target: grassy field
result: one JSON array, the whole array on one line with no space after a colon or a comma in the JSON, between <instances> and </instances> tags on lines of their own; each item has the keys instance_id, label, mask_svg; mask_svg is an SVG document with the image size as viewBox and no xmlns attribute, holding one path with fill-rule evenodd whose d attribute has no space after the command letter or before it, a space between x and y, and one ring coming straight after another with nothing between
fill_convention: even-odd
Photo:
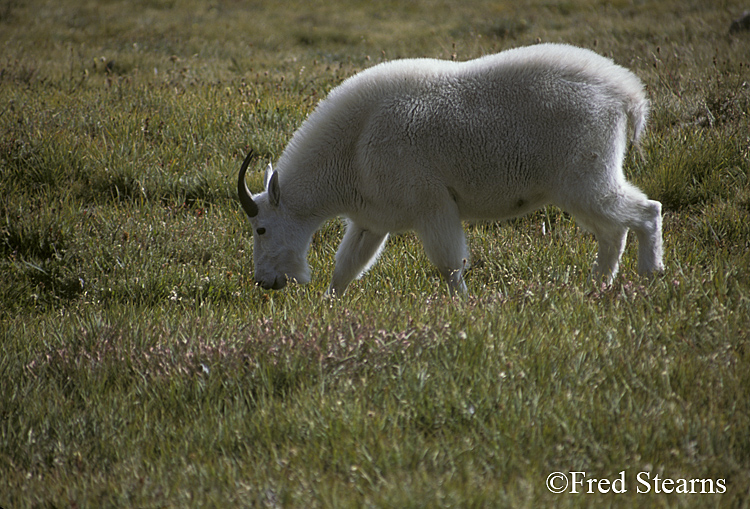
<instances>
[{"instance_id":1,"label":"grassy field","mask_svg":"<svg viewBox=\"0 0 750 509\"><path fill-rule=\"evenodd\" d=\"M747 5L737 0L575 0L368 2L189 0L90 1L0 0L0 507L50 507L748 507L750 490L750 33L729 34L729 24ZM453 300L412 234L391 237L379 263L339 300L323 299L343 224L332 220L315 236L310 255L313 283L271 294L253 286L251 234L235 196L236 174L245 152L255 150L255 171L276 160L295 130L320 99L343 79L380 61L410 56L464 59L538 41L572 43L596 50L633 70L647 85L654 109L642 152L627 155L627 177L664 205L665 275L648 281L637 276L635 240L632 236L615 284L599 289L587 280L597 246L569 217L554 207L508 223L466 225L474 265L466 276L471 297ZM259 170L249 178L252 190L261 190Z\"/></svg>"}]
</instances>

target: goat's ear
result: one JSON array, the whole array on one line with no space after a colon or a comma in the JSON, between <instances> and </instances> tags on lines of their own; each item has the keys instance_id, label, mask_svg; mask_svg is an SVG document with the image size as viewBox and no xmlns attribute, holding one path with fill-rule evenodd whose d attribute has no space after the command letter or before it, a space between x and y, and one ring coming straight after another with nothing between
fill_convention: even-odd
<instances>
[{"instance_id":1,"label":"goat's ear","mask_svg":"<svg viewBox=\"0 0 750 509\"><path fill-rule=\"evenodd\" d=\"M268 187L269 181L273 172L272 164L270 163L269 163L266 168L264 174L264 188L268 190Z\"/></svg>"},{"instance_id":2,"label":"goat's ear","mask_svg":"<svg viewBox=\"0 0 750 509\"><path fill-rule=\"evenodd\" d=\"M268 181L267 191L268 191L269 200L272 206L278 206L280 198L280 191L278 179L278 173L274 171L271 175Z\"/></svg>"}]
</instances>

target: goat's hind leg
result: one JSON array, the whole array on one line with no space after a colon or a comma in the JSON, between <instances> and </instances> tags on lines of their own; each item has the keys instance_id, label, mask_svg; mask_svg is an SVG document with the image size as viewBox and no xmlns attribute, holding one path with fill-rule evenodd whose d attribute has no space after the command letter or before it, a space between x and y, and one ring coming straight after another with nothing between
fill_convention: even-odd
<instances>
[{"instance_id":1,"label":"goat's hind leg","mask_svg":"<svg viewBox=\"0 0 750 509\"><path fill-rule=\"evenodd\" d=\"M621 186L606 199L591 200L598 205L585 209L578 207L571 211L585 228L593 232L599 244L599 249L594 270L594 279L611 283L617 273L621 256L624 250L628 229L633 228L639 241L639 258L638 267L640 274L647 274L663 271L661 221L661 203L649 199L640 190L625 181Z\"/></svg>"},{"instance_id":2,"label":"goat's hind leg","mask_svg":"<svg viewBox=\"0 0 750 509\"><path fill-rule=\"evenodd\" d=\"M637 220L633 222L632 227L636 234L638 239L639 247L638 270L640 274L649 275L664 272L663 257L662 222L661 203L654 200L647 200L643 205L638 216Z\"/></svg>"},{"instance_id":3,"label":"goat's hind leg","mask_svg":"<svg viewBox=\"0 0 750 509\"><path fill-rule=\"evenodd\" d=\"M638 272L643 275L649 275L663 271L662 219L660 202L648 199L642 191L628 182L623 182L617 196L615 211L619 220L626 226L633 229L637 237L639 246L638 255Z\"/></svg>"},{"instance_id":4,"label":"goat's hind leg","mask_svg":"<svg viewBox=\"0 0 750 509\"><path fill-rule=\"evenodd\" d=\"M594 280L598 282L604 282L607 284L611 284L618 272L621 257L625 247L628 229L618 224L614 223L607 224L602 222L596 224L595 233L598 243L598 251L593 273Z\"/></svg>"},{"instance_id":5,"label":"goat's hind leg","mask_svg":"<svg viewBox=\"0 0 750 509\"><path fill-rule=\"evenodd\" d=\"M326 294L337 296L341 296L351 282L369 269L377 260L387 238L387 234L378 234L363 228L353 223L349 223L342 241L336 253L336 263L331 283Z\"/></svg>"},{"instance_id":6,"label":"goat's hind leg","mask_svg":"<svg viewBox=\"0 0 750 509\"><path fill-rule=\"evenodd\" d=\"M625 247L628 229L625 225L613 219L599 210L566 208L574 216L578 224L595 236L598 244L598 251L592 273L592 279L598 283L603 282L610 285L617 274L621 257Z\"/></svg>"}]
</instances>

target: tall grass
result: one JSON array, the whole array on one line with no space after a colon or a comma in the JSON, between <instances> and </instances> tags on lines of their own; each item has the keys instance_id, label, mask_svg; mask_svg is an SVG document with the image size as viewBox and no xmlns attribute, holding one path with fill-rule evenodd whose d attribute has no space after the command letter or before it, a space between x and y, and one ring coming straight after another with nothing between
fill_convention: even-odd
<instances>
[{"instance_id":1,"label":"tall grass","mask_svg":"<svg viewBox=\"0 0 750 509\"><path fill-rule=\"evenodd\" d=\"M0 2L0 381L0 507L200 506L555 507L601 506L744 507L750 488L750 274L749 96L746 34L728 35L729 22L743 10L738 2L483 2L235 2L63 2ZM314 281L273 293L254 287L250 234L234 194L236 171L247 150L255 150L254 171L277 158L297 127L326 93L347 77L384 59L413 56L465 59L538 40L568 42L592 48L630 68L646 82L654 111L641 153L630 151L625 169L630 179L664 204L665 275L651 279L637 277L635 239L631 237L618 278L610 288L593 285L588 278L597 245L568 215L553 207L510 222L466 225L472 258L467 299L453 300L413 234L392 236L378 264L337 301L323 298L344 225L333 219L315 235L309 257ZM625 471L627 493L550 493L544 481L556 471L612 480ZM648 478L725 481L726 493L637 492L639 472ZM252 190L262 187L260 170L248 179Z\"/></svg>"}]
</instances>

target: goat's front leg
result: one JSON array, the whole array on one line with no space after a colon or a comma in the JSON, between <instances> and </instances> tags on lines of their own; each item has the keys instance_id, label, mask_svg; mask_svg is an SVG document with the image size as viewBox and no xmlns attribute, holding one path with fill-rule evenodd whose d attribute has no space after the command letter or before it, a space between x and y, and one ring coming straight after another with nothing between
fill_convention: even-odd
<instances>
[{"instance_id":1,"label":"goat's front leg","mask_svg":"<svg viewBox=\"0 0 750 509\"><path fill-rule=\"evenodd\" d=\"M336 263L331 282L326 295L335 296L341 296L352 281L360 276L370 268L376 261L384 245L388 235L375 233L359 226L351 222L347 227L344 237L336 254Z\"/></svg>"},{"instance_id":2,"label":"goat's front leg","mask_svg":"<svg viewBox=\"0 0 750 509\"><path fill-rule=\"evenodd\" d=\"M451 206L446 211L434 213L418 227L417 232L424 246L427 256L437 267L441 275L447 282L451 295L468 293L463 277L464 272L468 265L469 256L462 224L458 212Z\"/></svg>"}]
</instances>

